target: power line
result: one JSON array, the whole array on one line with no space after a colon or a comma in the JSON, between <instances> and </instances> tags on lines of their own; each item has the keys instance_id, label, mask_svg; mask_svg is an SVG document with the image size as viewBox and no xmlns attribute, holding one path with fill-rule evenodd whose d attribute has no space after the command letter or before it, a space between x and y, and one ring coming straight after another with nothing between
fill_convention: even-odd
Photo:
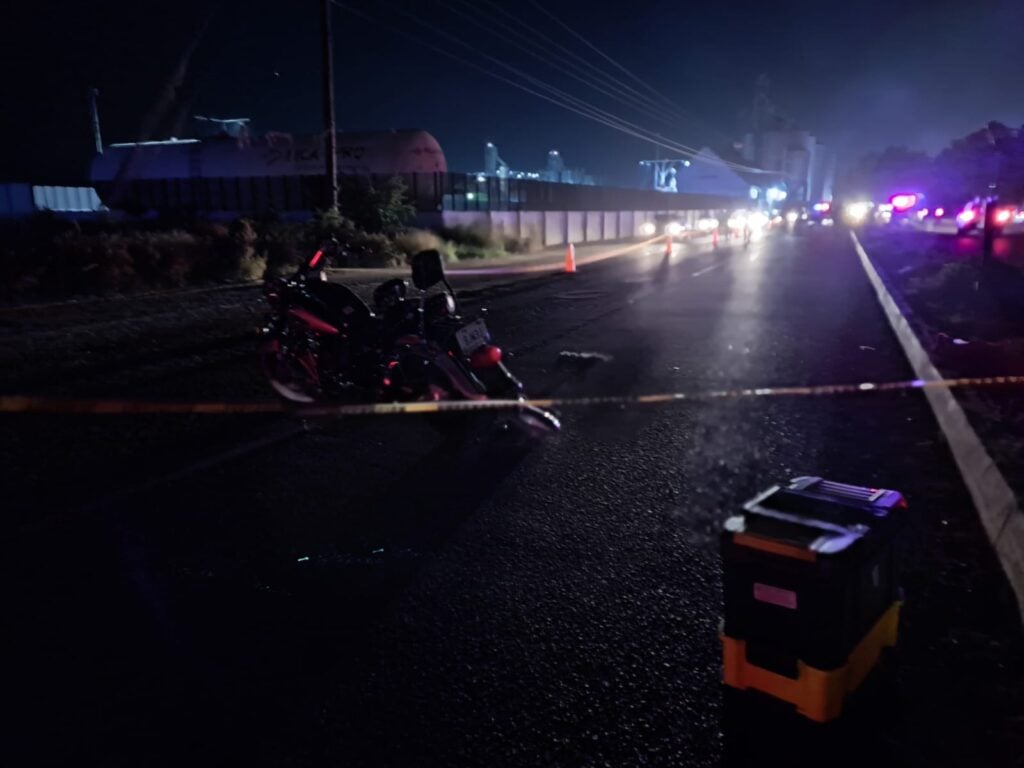
<instances>
[{"instance_id":1,"label":"power line","mask_svg":"<svg viewBox=\"0 0 1024 768\"><path fill-rule=\"evenodd\" d=\"M420 38L399 28L392 26L393 31L432 50L491 77L562 108L615 129L657 145L676 151L677 147L655 141L646 136L630 130L619 123L604 119L594 109L580 108L547 95L485 68L448 50L424 41ZM373 23L384 23L377 19L373 18L336 0L331 0L335 5Z\"/></svg>"},{"instance_id":2,"label":"power line","mask_svg":"<svg viewBox=\"0 0 1024 768\"><path fill-rule=\"evenodd\" d=\"M653 133L643 127L618 116L533 76L519 68L500 60L476 48L463 40L408 12L399 10L399 13L409 18L414 22L450 40L454 43L524 79L534 87L542 89L553 95L562 99L580 109L590 112L604 120L613 122L640 132Z\"/></svg>"},{"instance_id":3,"label":"power line","mask_svg":"<svg viewBox=\"0 0 1024 768\"><path fill-rule=\"evenodd\" d=\"M705 121L695 117L666 96L657 90L646 81L639 77L580 34L546 8L535 0L530 0L531 4L571 35L596 53L650 93L658 100L674 111L679 118L705 128L718 135L729 138L718 129L712 126ZM488 0L484 0L489 5L494 5Z\"/></svg>"},{"instance_id":4,"label":"power line","mask_svg":"<svg viewBox=\"0 0 1024 768\"><path fill-rule=\"evenodd\" d=\"M602 119L640 132L654 133L638 125L607 111L544 81L473 46L465 41L410 12L395 8L398 13L408 18L416 24L423 27L480 57L493 63L530 83L535 88L539 88L554 96L562 99L576 107Z\"/></svg>"},{"instance_id":5,"label":"power line","mask_svg":"<svg viewBox=\"0 0 1024 768\"><path fill-rule=\"evenodd\" d=\"M770 173L766 170L741 165L730 161L705 157L695 148L665 139L660 135L586 102L485 53L462 40L406 11L396 8L397 12L423 27L467 49L474 54L494 63L553 95L548 95L479 65L444 48L432 44L392 24L370 16L337 0L330 0L336 5L365 20L387 26L393 31L434 51L496 79L562 108L654 145L688 156L696 161L753 173Z\"/></svg>"},{"instance_id":6,"label":"power line","mask_svg":"<svg viewBox=\"0 0 1024 768\"><path fill-rule=\"evenodd\" d=\"M678 142L667 140L661 135L602 109L526 73L481 51L462 40L406 11L398 11L416 23L521 77L558 98L552 98L453 54L449 51L428 44L389 23L393 30L481 72L563 108L654 145L682 154L707 165L720 166L753 173L771 173L764 170L720 159L703 156L700 150ZM362 18L384 24L361 13Z\"/></svg>"},{"instance_id":7,"label":"power line","mask_svg":"<svg viewBox=\"0 0 1024 768\"><path fill-rule=\"evenodd\" d=\"M682 114L638 93L625 83L597 67L539 31L499 7L495 9L532 34L525 34L499 19L494 15L490 16L490 22L502 26L507 33L525 42L533 51L519 45L517 47L588 86L632 108L644 111L658 119L670 124L675 120L684 119ZM561 61L552 61L548 50L539 38L569 57ZM479 13L487 14L482 8L469 0L460 0L463 4L471 7ZM481 22L471 18L473 23L495 34L491 29ZM582 73L582 77L566 69ZM467 18L467 13L456 11ZM506 42L515 45L512 41L502 38ZM608 81L611 85L606 85L601 81ZM595 74L602 80L595 80ZM444 0L438 0L445 6Z\"/></svg>"},{"instance_id":8,"label":"power line","mask_svg":"<svg viewBox=\"0 0 1024 768\"><path fill-rule=\"evenodd\" d=\"M530 0L531 4L570 34L651 93L656 97L672 105L671 100L661 94L645 81L641 79L574 30L535 0Z\"/></svg>"}]
</instances>

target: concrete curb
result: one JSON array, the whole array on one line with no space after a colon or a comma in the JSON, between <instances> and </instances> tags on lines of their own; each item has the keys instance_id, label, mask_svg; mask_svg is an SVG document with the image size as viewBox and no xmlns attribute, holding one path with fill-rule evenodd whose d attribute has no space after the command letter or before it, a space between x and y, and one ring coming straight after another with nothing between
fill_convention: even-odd
<instances>
[{"instance_id":1,"label":"concrete curb","mask_svg":"<svg viewBox=\"0 0 1024 768\"><path fill-rule=\"evenodd\" d=\"M1020 612L1024 618L1024 515L1013 492L969 422L964 411L948 388L926 388L925 394L947 441L985 529L1017 598ZM888 290L855 234L851 232L851 238L866 274L917 378L926 381L938 380L942 378L896 301Z\"/></svg>"}]
</instances>

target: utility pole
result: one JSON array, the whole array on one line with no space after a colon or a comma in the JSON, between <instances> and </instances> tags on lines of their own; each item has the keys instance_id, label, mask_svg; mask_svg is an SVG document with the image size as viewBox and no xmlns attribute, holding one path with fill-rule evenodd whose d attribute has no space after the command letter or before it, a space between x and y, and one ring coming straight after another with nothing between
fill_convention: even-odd
<instances>
[{"instance_id":1,"label":"utility pole","mask_svg":"<svg viewBox=\"0 0 1024 768\"><path fill-rule=\"evenodd\" d=\"M334 104L333 52L331 17L331 8L332 0L321 0L323 79L323 99L325 138L324 142L325 160L325 172L330 208L335 211L338 207L338 192L335 119Z\"/></svg>"},{"instance_id":2,"label":"utility pole","mask_svg":"<svg viewBox=\"0 0 1024 768\"><path fill-rule=\"evenodd\" d=\"M91 125L95 147L96 154L103 154L103 147L100 129L97 100L99 91L95 88L91 88L89 92L90 100L90 113Z\"/></svg>"},{"instance_id":3,"label":"utility pole","mask_svg":"<svg viewBox=\"0 0 1024 768\"><path fill-rule=\"evenodd\" d=\"M998 208L998 198L993 196L988 198L985 204L983 212L982 263L983 269L991 265L994 246L994 241L999 226L995 218Z\"/></svg>"}]
</instances>

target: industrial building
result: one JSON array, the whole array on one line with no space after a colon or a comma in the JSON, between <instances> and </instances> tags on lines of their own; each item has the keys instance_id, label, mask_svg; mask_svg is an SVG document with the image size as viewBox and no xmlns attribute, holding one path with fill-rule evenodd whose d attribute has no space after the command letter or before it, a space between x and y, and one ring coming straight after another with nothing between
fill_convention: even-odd
<instances>
[{"instance_id":1,"label":"industrial building","mask_svg":"<svg viewBox=\"0 0 1024 768\"><path fill-rule=\"evenodd\" d=\"M766 75L760 75L756 82L753 101L743 139L737 146L745 163L776 173L784 184L790 201L808 203L832 199L837 155L808 131L798 128L795 120L784 113L770 96L770 81Z\"/></svg>"},{"instance_id":2,"label":"industrial building","mask_svg":"<svg viewBox=\"0 0 1024 768\"><path fill-rule=\"evenodd\" d=\"M477 175L487 178L510 179L532 179L566 184L595 185L595 179L583 169L566 168L563 156L556 148L548 151L545 167L535 170L514 170L499 155L495 143L487 142L484 148L484 168Z\"/></svg>"}]
</instances>

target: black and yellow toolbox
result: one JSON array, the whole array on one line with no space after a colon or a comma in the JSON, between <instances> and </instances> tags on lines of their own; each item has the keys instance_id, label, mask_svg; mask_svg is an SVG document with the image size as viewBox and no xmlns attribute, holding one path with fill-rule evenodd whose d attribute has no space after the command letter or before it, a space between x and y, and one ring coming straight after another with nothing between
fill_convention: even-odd
<instances>
[{"instance_id":1,"label":"black and yellow toolbox","mask_svg":"<svg viewBox=\"0 0 1024 768\"><path fill-rule=\"evenodd\" d=\"M907 503L899 492L841 484L816 477L800 477L783 486L774 486L744 505L743 513L727 519L721 538L724 597L723 646L724 682L733 688L758 690L795 705L798 713L822 723L840 716L847 695L856 689L879 661L883 648L895 645L901 600L895 546Z\"/></svg>"}]
</instances>

